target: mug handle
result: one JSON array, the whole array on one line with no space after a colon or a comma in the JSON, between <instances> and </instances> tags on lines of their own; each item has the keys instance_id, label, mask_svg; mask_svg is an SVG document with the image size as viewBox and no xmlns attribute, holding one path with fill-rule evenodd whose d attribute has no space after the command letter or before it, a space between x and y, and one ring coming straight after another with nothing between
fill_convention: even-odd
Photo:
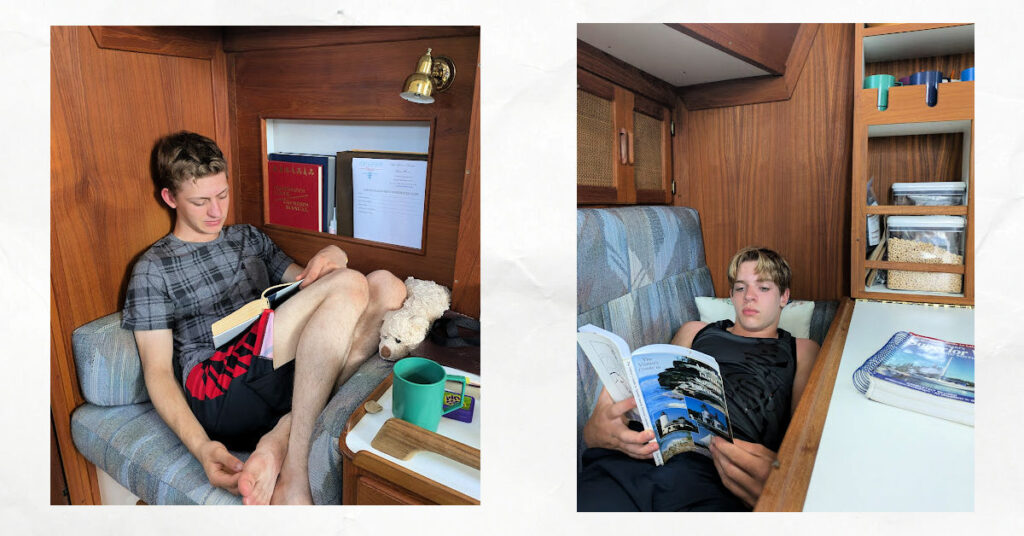
<instances>
[{"instance_id":1,"label":"mug handle","mask_svg":"<svg viewBox=\"0 0 1024 536\"><path fill-rule=\"evenodd\" d=\"M461 391L459 397L459 401L451 407L442 407L442 416L462 407L464 399L467 380L465 376L450 375L446 375L445 380L448 381L455 381L461 383Z\"/></svg>"}]
</instances>

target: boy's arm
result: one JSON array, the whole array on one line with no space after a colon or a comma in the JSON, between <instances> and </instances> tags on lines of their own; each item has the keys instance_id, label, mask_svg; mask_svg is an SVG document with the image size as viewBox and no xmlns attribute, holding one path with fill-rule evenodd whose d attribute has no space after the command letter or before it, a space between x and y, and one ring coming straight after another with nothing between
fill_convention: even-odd
<instances>
[{"instance_id":1,"label":"boy's arm","mask_svg":"<svg viewBox=\"0 0 1024 536\"><path fill-rule=\"evenodd\" d=\"M796 339L797 351L796 361L797 361L792 392L791 413L795 413L796 408L808 380L819 350L819 346L815 341L808 339L801 339Z\"/></svg>"},{"instance_id":2,"label":"boy's arm","mask_svg":"<svg viewBox=\"0 0 1024 536\"><path fill-rule=\"evenodd\" d=\"M158 414L202 465L211 484L237 494L238 481L243 464L219 442L211 440L189 408L179 385L174 376L173 363L173 336L170 329L146 331L133 331L140 354L146 388Z\"/></svg>"}]
</instances>

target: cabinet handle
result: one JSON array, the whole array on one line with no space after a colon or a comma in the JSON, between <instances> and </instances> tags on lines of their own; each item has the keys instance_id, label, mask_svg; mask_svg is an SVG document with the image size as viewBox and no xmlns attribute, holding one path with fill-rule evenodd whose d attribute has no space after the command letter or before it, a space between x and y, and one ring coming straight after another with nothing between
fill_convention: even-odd
<instances>
[{"instance_id":1,"label":"cabinet handle","mask_svg":"<svg viewBox=\"0 0 1024 536\"><path fill-rule=\"evenodd\" d=\"M627 164L628 160L627 152L629 152L628 143L629 145L627 132L625 128L620 128L618 134L619 139L620 161L622 165Z\"/></svg>"},{"instance_id":2,"label":"cabinet handle","mask_svg":"<svg viewBox=\"0 0 1024 536\"><path fill-rule=\"evenodd\" d=\"M628 161L630 165L634 165L634 160L633 137L633 132L629 131L631 132L627 132L628 146Z\"/></svg>"}]
</instances>

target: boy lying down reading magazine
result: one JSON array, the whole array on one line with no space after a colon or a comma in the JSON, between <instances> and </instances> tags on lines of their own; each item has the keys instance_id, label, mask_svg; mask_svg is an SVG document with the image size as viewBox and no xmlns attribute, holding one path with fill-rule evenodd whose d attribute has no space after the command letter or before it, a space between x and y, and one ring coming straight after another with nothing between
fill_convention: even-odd
<instances>
[{"instance_id":1,"label":"boy lying down reading magazine","mask_svg":"<svg viewBox=\"0 0 1024 536\"><path fill-rule=\"evenodd\" d=\"M631 360L635 368L622 381L644 393L639 402L629 389L613 398L608 390L608 378L584 430L583 471L578 480L577 503L578 511L723 511L750 510L760 495L793 412L807 381L819 347L813 340L795 338L777 325L783 308L789 301L791 272L787 262L775 252L764 248L744 248L733 257L727 270L737 322L725 320L710 324L694 321L685 323L670 342L678 348L656 344L637 351ZM580 328L581 347L597 356L599 347L614 344L600 342L593 326ZM645 429L637 431L628 418L637 405Z\"/></svg>"}]
</instances>

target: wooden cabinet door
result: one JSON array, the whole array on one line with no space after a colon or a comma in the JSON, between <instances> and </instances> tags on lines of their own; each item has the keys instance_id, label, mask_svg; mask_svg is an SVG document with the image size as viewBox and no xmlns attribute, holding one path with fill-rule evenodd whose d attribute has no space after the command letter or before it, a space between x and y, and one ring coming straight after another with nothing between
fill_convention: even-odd
<instances>
[{"instance_id":1,"label":"wooden cabinet door","mask_svg":"<svg viewBox=\"0 0 1024 536\"><path fill-rule=\"evenodd\" d=\"M672 109L637 94L634 98L634 104L632 116L632 156L630 162L633 168L636 202L642 204L671 203L673 192L671 137Z\"/></svg>"},{"instance_id":2,"label":"wooden cabinet door","mask_svg":"<svg viewBox=\"0 0 1024 536\"><path fill-rule=\"evenodd\" d=\"M671 201L671 148L669 127L671 118L671 109L610 82L587 71L578 68L577 112L577 204L612 204L667 203Z\"/></svg>"}]
</instances>

